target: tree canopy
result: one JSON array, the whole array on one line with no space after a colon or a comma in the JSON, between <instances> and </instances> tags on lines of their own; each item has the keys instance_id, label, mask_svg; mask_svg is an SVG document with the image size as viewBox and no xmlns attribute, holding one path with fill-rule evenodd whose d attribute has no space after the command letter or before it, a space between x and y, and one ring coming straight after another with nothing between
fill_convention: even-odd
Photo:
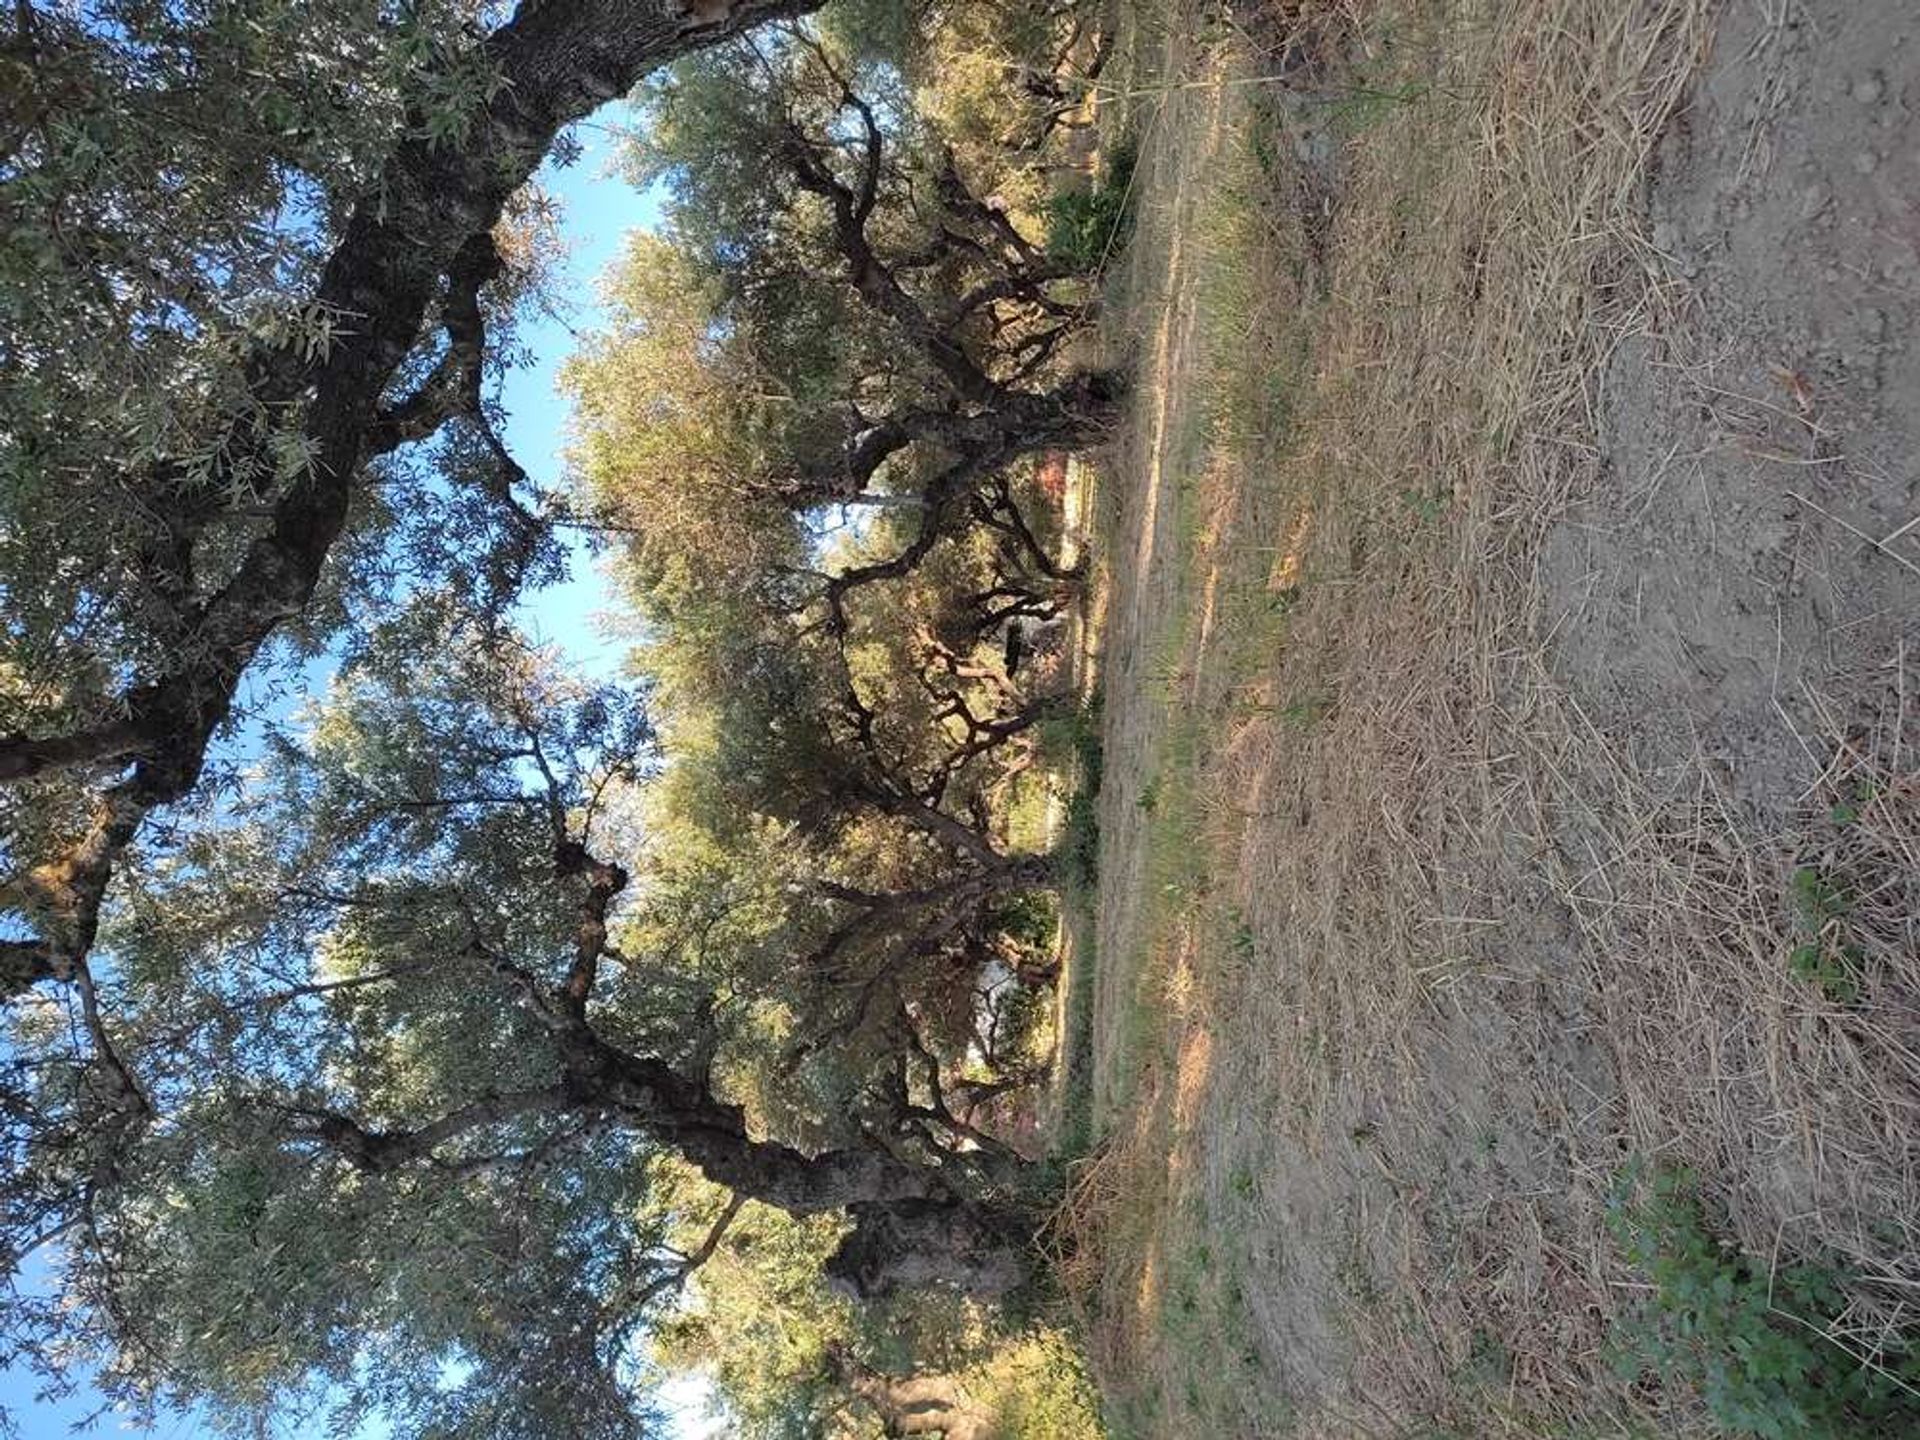
<instances>
[{"instance_id":1,"label":"tree canopy","mask_svg":"<svg viewBox=\"0 0 1920 1440\"><path fill-rule=\"evenodd\" d=\"M954 124L930 69L957 32L1050 76L1088 45L1077 11L927 14L871 3L799 24L806 3L526 0L520 5L121 4L16 10L0 56L0 364L0 818L0 1235L13 1275L0 1306L0 1356L133 1407L199 1403L237 1430L310 1414L344 1425L374 1411L413 1436L636 1434L658 1364L732 1365L712 1317L747 1298L735 1244L757 1235L805 1257L815 1311L935 1285L986 1297L1023 1285L1046 1172L994 1128L995 1107L1039 1077L1036 994L1048 983L1050 857L1015 820L1059 692L1049 638L1077 589L1035 461L1098 438L1123 388L1086 343L1095 291L1010 194L1062 117L1056 81L1027 91L1007 136ZM554 238L532 175L576 121L639 85L630 178L665 188L666 225L633 241L570 378L579 420L568 493L541 493L503 443L496 387ZM516 599L561 570L566 529L599 537L649 634L627 682L589 685L516 628ZM885 1396L915 1378L839 1324L772 1408L894 1428ZM315 656L332 678L295 708L280 701Z\"/></svg>"}]
</instances>

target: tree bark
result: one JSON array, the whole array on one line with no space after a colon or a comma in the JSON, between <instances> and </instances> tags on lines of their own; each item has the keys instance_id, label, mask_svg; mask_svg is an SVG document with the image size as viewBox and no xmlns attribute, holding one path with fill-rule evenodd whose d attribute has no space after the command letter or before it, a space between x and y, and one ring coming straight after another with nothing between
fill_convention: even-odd
<instances>
[{"instance_id":1,"label":"tree bark","mask_svg":"<svg viewBox=\"0 0 1920 1440\"><path fill-rule=\"evenodd\" d=\"M742 1109L717 1099L704 1079L684 1076L662 1060L621 1052L581 1024L560 1034L568 1092L577 1105L602 1109L672 1148L710 1180L795 1215L845 1209L855 1225L827 1265L829 1278L857 1296L884 1295L903 1288L946 1282L975 1295L1003 1295L1029 1278L1032 1225L1017 1202L990 1204L977 1198L984 1170L1007 1191L1007 1167L984 1155L937 1165L906 1159L872 1141L810 1155L781 1143L751 1138Z\"/></svg>"},{"instance_id":2,"label":"tree bark","mask_svg":"<svg viewBox=\"0 0 1920 1440\"><path fill-rule=\"evenodd\" d=\"M57 967L46 946L39 941L8 940L0 942L0 1002L12 1000L42 981L59 978Z\"/></svg>"},{"instance_id":3,"label":"tree bark","mask_svg":"<svg viewBox=\"0 0 1920 1440\"><path fill-rule=\"evenodd\" d=\"M999 1295L1019 1286L1030 1274L1031 1222L1017 1203L986 1204L971 1193L986 1187L963 1174L960 1162L938 1165L905 1159L873 1142L808 1154L783 1144L751 1137L741 1108L719 1100L704 1081L683 1075L661 1059L624 1052L603 1040L582 1020L557 1021L563 1076L550 1086L477 1098L416 1129L373 1130L338 1112L287 1105L290 1140L319 1142L352 1166L370 1174L393 1173L411 1165L440 1163L435 1149L505 1122L529 1116L560 1113L602 1115L674 1149L707 1178L739 1194L802 1216L840 1208L852 1216L854 1227L828 1264L829 1280L858 1297L945 1282L977 1295ZM1006 1167L983 1155L974 1164L1005 1182Z\"/></svg>"}]
</instances>

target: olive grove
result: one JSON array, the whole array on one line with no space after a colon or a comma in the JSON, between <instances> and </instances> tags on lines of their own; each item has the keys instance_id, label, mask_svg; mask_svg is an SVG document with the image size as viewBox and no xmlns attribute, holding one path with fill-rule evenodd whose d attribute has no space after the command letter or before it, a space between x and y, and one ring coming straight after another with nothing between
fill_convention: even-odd
<instances>
[{"instance_id":1,"label":"olive grove","mask_svg":"<svg viewBox=\"0 0 1920 1440\"><path fill-rule=\"evenodd\" d=\"M378 1414L407 1435L629 1435L648 1415L649 1344L747 1209L810 1223L835 1292L868 1299L931 1286L989 1297L1026 1285L1048 1173L987 1118L1040 1074L1027 1036L1048 977L1050 856L1008 820L1062 699L1047 664L1021 664L1078 593L1033 461L1098 440L1125 388L1087 342L1096 307L1085 259L1053 248L1012 188L1067 125L1068 72L1099 52L1075 10L908 15L903 7L619 0L122 4L19 7L0 48L0 597L0 1147L0 1236L13 1276L0 1305L0 1353L59 1388L79 1376L124 1405L200 1404L234 1427ZM634 238L568 380L578 414L569 488L543 492L506 445L497 389L526 306L545 303L556 219L531 180L580 120L633 91L632 178L668 196L661 232ZM625 683L589 684L520 632L516 607L565 568L573 536L601 546L648 636ZM992 132L956 120L929 79L953 37L1024 77ZM872 1399L900 1381L840 1336L803 1380ZM890 1429L879 1399L845 1412Z\"/></svg>"}]
</instances>

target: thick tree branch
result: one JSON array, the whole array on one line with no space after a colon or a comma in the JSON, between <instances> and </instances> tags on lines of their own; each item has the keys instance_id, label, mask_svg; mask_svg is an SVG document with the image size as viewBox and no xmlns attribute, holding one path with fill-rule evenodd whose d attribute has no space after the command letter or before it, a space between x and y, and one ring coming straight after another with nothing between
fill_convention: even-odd
<instances>
[{"instance_id":1,"label":"thick tree branch","mask_svg":"<svg viewBox=\"0 0 1920 1440\"><path fill-rule=\"evenodd\" d=\"M9 1001L23 994L42 981L66 978L65 967L69 962L59 949L40 940L0 940L0 1002Z\"/></svg>"},{"instance_id":2,"label":"thick tree branch","mask_svg":"<svg viewBox=\"0 0 1920 1440\"><path fill-rule=\"evenodd\" d=\"M840 179L824 157L823 148L790 118L781 139L781 150L800 188L828 202L834 221L835 244L848 268L849 280L866 305L895 323L927 357L960 398L974 404L991 404L1001 397L1001 390L946 328L936 322L900 282L894 270L882 260L865 231L874 206L882 167L882 135L871 107L852 94L842 80L843 106L854 108L862 117L865 157L858 191Z\"/></svg>"},{"instance_id":3,"label":"thick tree branch","mask_svg":"<svg viewBox=\"0 0 1920 1440\"><path fill-rule=\"evenodd\" d=\"M131 720L119 720L71 734L35 737L17 731L0 738L0 782L15 782L46 771L117 760L132 753L146 744L143 730Z\"/></svg>"},{"instance_id":4,"label":"thick tree branch","mask_svg":"<svg viewBox=\"0 0 1920 1440\"><path fill-rule=\"evenodd\" d=\"M855 566L829 578L818 594L826 606L827 622L838 634L846 631L846 597L863 586L900 579L912 573L937 545L978 514L973 503L983 485L997 488L989 511L998 526L1028 547L1053 578L1071 578L1051 562L1018 511L999 476L1004 467L1021 456L1043 450L1078 448L1100 435L1116 413L1124 386L1118 377L1103 371L1077 375L1050 392L1005 394L996 409L943 426L922 421L922 435L957 456L924 485L917 532L902 550L889 558ZM892 442L900 432L887 430L884 441Z\"/></svg>"},{"instance_id":5,"label":"thick tree branch","mask_svg":"<svg viewBox=\"0 0 1920 1440\"><path fill-rule=\"evenodd\" d=\"M176 667L126 690L115 721L62 735L0 737L0 781L16 783L50 771L104 761L132 762L132 773L99 794L91 827L53 866L44 890L59 901L43 943L71 962L91 948L101 897L117 860L149 811L184 797L197 784L210 738L229 715L240 678L268 636L307 606L352 506L365 462L382 439L379 401L414 345L443 276L475 252L564 126L628 90L648 69L768 19L813 9L813 0L737 0L718 23L693 26L676 8L646 0L545 0L525 5L484 43L501 84L461 145L404 139L323 267L311 304L338 321L329 346L264 348L245 365L252 417L297 414L311 466L280 493L266 528L249 543L227 582L203 602L174 582L181 613ZM258 420L237 427L225 450L236 473L272 474L270 428ZM180 514L176 575L189 573L197 516Z\"/></svg>"},{"instance_id":6,"label":"thick tree branch","mask_svg":"<svg viewBox=\"0 0 1920 1440\"><path fill-rule=\"evenodd\" d=\"M319 1141L356 1168L371 1173L386 1173L420 1161L433 1159L436 1148L477 1131L532 1114L555 1113L568 1107L569 1097L562 1085L555 1084L528 1090L483 1095L415 1129L372 1129L340 1111L289 1103L272 1106L291 1117L287 1132L290 1139Z\"/></svg>"},{"instance_id":7,"label":"thick tree branch","mask_svg":"<svg viewBox=\"0 0 1920 1440\"><path fill-rule=\"evenodd\" d=\"M555 860L556 872L565 879L585 879L585 891L580 905L575 930L575 955L562 986L562 999L570 1012L583 1018L597 980L599 964L608 949L608 913L630 880L627 870L616 862L599 860L590 854L584 844L569 840L556 847Z\"/></svg>"},{"instance_id":8,"label":"thick tree branch","mask_svg":"<svg viewBox=\"0 0 1920 1440\"><path fill-rule=\"evenodd\" d=\"M901 927L904 922L935 908L965 914L1008 888L1012 877L1004 866L991 870L968 870L955 878L936 885L883 893L868 892L830 881L815 882L820 893L853 907L854 913L833 928L807 956L803 967L831 979L839 978L833 964L842 952L865 935ZM915 941L921 937L909 932L908 941L892 957L896 962L916 953Z\"/></svg>"},{"instance_id":9,"label":"thick tree branch","mask_svg":"<svg viewBox=\"0 0 1920 1440\"><path fill-rule=\"evenodd\" d=\"M482 394L486 357L486 333L480 292L500 274L503 265L490 231L471 235L448 267L447 288L440 321L448 346L434 370L410 396L374 416L366 448L368 457L387 453L402 443L425 438L455 416L464 415L483 421Z\"/></svg>"},{"instance_id":10,"label":"thick tree branch","mask_svg":"<svg viewBox=\"0 0 1920 1440\"><path fill-rule=\"evenodd\" d=\"M903 1077L898 1109L902 1119L933 1122L960 1139L971 1143L990 1153L1009 1158L1014 1153L999 1140L953 1114L948 1104L941 1080L939 1059L928 1045L909 1011L903 1005L896 1018L909 1042L914 1057L920 1062L923 1082L929 1097L927 1105L917 1106L907 1102Z\"/></svg>"}]
</instances>

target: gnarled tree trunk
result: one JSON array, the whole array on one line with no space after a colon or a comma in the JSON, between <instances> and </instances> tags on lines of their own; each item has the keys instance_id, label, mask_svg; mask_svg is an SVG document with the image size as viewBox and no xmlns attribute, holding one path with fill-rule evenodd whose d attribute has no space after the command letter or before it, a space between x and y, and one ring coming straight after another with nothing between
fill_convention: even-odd
<instances>
[{"instance_id":1,"label":"gnarled tree trunk","mask_svg":"<svg viewBox=\"0 0 1920 1440\"><path fill-rule=\"evenodd\" d=\"M690 6L679 0L526 0L484 48L502 84L461 143L401 137L368 198L353 214L309 298L312 309L342 318L331 344L306 353L288 345L262 346L246 360L247 414L299 413L310 467L275 499L270 517L221 586L203 601L184 594L175 626L187 638L166 673L137 678L119 697L120 718L70 734L0 734L0 784L76 767L106 771L85 832L32 875L42 932L32 940L9 939L0 962L0 999L44 981L81 979L112 870L149 812L187 796L199 780L210 738L229 714L242 675L270 635L309 605L330 551L346 526L367 461L400 434L422 435L447 416L419 396L383 411L387 390L420 340L431 306L444 296L450 319L493 274L491 235L508 200L532 175L563 128L631 89L648 71L776 17L811 12L820 0L747 0ZM152 481L153 503L177 538L165 566L191 574L195 543L208 518L198 488L175 483L163 462ZM277 436L256 425L238 427L224 444L230 468L274 473Z\"/></svg>"}]
</instances>

